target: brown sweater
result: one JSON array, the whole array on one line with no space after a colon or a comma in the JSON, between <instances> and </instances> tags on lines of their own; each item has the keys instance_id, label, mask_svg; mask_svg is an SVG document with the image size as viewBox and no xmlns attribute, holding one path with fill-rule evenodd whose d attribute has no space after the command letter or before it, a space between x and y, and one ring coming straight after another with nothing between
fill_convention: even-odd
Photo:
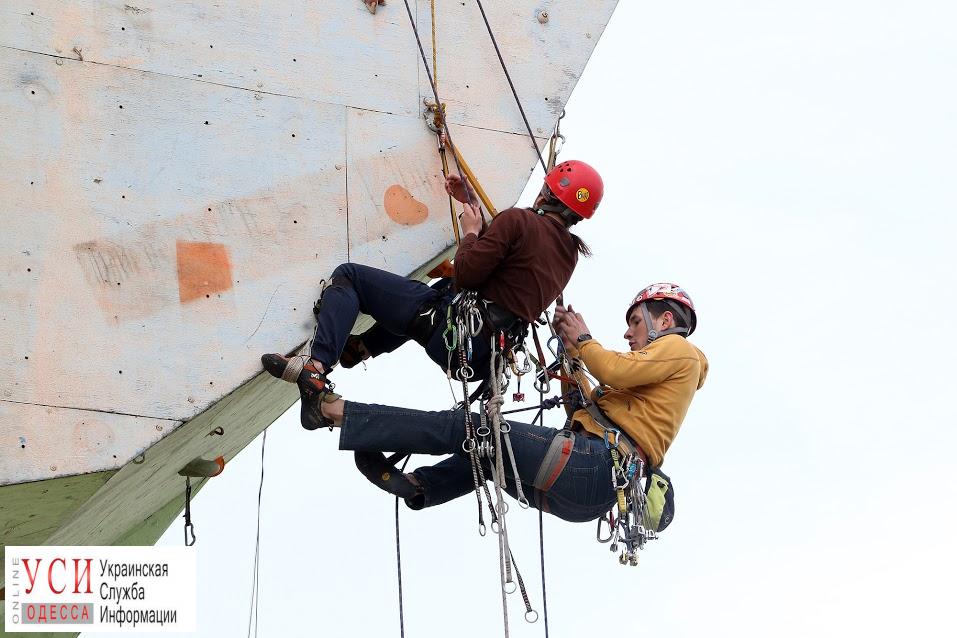
<instances>
[{"instance_id":1,"label":"brown sweater","mask_svg":"<svg viewBox=\"0 0 957 638\"><path fill-rule=\"evenodd\" d=\"M462 238L454 259L456 289L476 290L482 297L498 304L527 321L534 321L561 293L571 277L577 262L577 246L569 231L558 221L535 213L529 209L511 208L501 212L478 237L471 233Z\"/></svg>"}]
</instances>

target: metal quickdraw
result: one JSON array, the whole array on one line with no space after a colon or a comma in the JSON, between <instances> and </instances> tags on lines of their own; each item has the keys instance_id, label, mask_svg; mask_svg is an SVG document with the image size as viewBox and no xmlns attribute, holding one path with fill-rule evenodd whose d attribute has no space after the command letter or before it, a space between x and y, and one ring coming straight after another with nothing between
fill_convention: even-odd
<instances>
[{"instance_id":1,"label":"metal quickdraw","mask_svg":"<svg viewBox=\"0 0 957 638\"><path fill-rule=\"evenodd\" d=\"M643 525L643 517L645 505L645 495L639 483L645 469L645 463L637 452L623 457L620 450L621 431L606 428L605 439L613 462L612 483L616 493L616 504L618 515L614 517L614 508L609 512L607 521L610 532L609 538L601 538L601 519L596 536L598 541L604 543L611 542L610 551L618 552L620 542L625 546L619 557L620 564L638 566L638 553L648 541L657 539L657 534Z\"/></svg>"},{"instance_id":2,"label":"metal quickdraw","mask_svg":"<svg viewBox=\"0 0 957 638\"><path fill-rule=\"evenodd\" d=\"M465 437L462 444L463 450L469 457L477 503L480 535L484 536L486 532L482 503L483 491L491 516L491 526L495 529L498 519L479 456L488 448L482 445L477 434L470 407L468 382L475 376L474 370L469 363L472 352L472 339L480 335L484 324L477 303L478 295L473 291L465 291L460 293L452 300L447 311L446 326L443 337L449 356L448 371L452 371L452 358L456 354L458 365L453 376L462 383L463 398L461 405L464 411L465 429ZM484 435L486 428L480 426L480 430Z\"/></svg>"}]
</instances>

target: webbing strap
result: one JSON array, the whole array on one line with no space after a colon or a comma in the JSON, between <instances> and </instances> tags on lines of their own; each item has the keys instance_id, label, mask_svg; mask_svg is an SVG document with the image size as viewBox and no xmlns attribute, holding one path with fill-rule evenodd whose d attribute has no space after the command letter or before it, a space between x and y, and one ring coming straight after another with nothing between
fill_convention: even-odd
<instances>
[{"instance_id":1,"label":"webbing strap","mask_svg":"<svg viewBox=\"0 0 957 638\"><path fill-rule=\"evenodd\" d=\"M574 445L575 433L570 430L566 429L558 432L552 441L543 459L533 484L535 488L546 493L555 483L563 471L568 461Z\"/></svg>"},{"instance_id":2,"label":"webbing strap","mask_svg":"<svg viewBox=\"0 0 957 638\"><path fill-rule=\"evenodd\" d=\"M599 426L603 428L605 441L613 447L617 445L625 455L638 454L647 464L647 455L624 434L624 432L613 423L601 412L596 403L592 401L587 404L585 408ZM613 441L608 439L609 434L613 434L615 438Z\"/></svg>"}]
</instances>

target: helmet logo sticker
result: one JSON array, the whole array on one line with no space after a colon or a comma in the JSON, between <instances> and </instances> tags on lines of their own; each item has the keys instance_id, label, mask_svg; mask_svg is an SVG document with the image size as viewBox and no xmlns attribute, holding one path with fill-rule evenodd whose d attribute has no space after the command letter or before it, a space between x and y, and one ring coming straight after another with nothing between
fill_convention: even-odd
<instances>
[{"instance_id":1,"label":"helmet logo sticker","mask_svg":"<svg viewBox=\"0 0 957 638\"><path fill-rule=\"evenodd\" d=\"M586 188L579 188L576 193L576 197L579 202L585 202L589 200L590 194L589 190Z\"/></svg>"},{"instance_id":2,"label":"helmet logo sticker","mask_svg":"<svg viewBox=\"0 0 957 638\"><path fill-rule=\"evenodd\" d=\"M570 178L564 177L560 180L559 185L562 187L568 187L571 183L569 179Z\"/></svg>"}]
</instances>

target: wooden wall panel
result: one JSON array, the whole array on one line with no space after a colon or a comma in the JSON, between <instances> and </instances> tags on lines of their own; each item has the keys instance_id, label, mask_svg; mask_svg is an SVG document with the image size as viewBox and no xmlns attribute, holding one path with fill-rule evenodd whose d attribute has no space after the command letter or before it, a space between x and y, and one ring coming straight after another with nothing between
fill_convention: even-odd
<instances>
[{"instance_id":1,"label":"wooden wall panel","mask_svg":"<svg viewBox=\"0 0 957 638\"><path fill-rule=\"evenodd\" d=\"M117 470L178 426L180 422L90 411L11 403L0 400L0 439L3 443L2 457L4 461L0 468L0 486L23 481L36 481L61 476L68 476L96 470Z\"/></svg>"},{"instance_id":2,"label":"wooden wall panel","mask_svg":"<svg viewBox=\"0 0 957 638\"><path fill-rule=\"evenodd\" d=\"M617 4L617 0L580 0L573 2L554 0L519 0L498 2L486 0L483 4L490 24L535 135L548 137L552 130ZM528 135L475 0L436 3L436 44L439 96L446 103L449 121ZM420 0L417 12L420 31L430 66L432 62L431 4ZM433 98L425 72L420 74L420 92L423 98ZM526 154L511 159L519 166L535 158L530 142ZM538 19L543 11L549 16L544 23Z\"/></svg>"},{"instance_id":3,"label":"wooden wall panel","mask_svg":"<svg viewBox=\"0 0 957 638\"><path fill-rule=\"evenodd\" d=\"M0 400L113 412L182 421L197 413L259 371L259 352L292 347L305 339L319 279L346 257L345 108L109 67L6 50L0 59L0 108L4 120L18 123L3 134L0 150L0 220L0 320L3 332Z\"/></svg>"},{"instance_id":4,"label":"wooden wall panel","mask_svg":"<svg viewBox=\"0 0 957 638\"><path fill-rule=\"evenodd\" d=\"M350 260L400 273L406 273L421 264L423 255L436 255L454 241L447 195L444 190L441 162L437 150L436 136L421 119L350 109L348 117L349 143ZM452 136L496 208L502 209L513 206L532 170L518 170L501 159L526 152L529 157L535 157L529 139L518 135L452 125ZM449 152L450 171L456 172ZM455 204L456 214L461 210L461 205Z\"/></svg>"},{"instance_id":5,"label":"wooden wall panel","mask_svg":"<svg viewBox=\"0 0 957 638\"><path fill-rule=\"evenodd\" d=\"M292 0L284 2L264 2L257 0L232 0L220 3L193 0L6 0L0 4L0 44L18 49L143 70L202 81L312 99L329 103L408 114L418 111L416 47L401 1L373 18L358 0Z\"/></svg>"}]
</instances>

